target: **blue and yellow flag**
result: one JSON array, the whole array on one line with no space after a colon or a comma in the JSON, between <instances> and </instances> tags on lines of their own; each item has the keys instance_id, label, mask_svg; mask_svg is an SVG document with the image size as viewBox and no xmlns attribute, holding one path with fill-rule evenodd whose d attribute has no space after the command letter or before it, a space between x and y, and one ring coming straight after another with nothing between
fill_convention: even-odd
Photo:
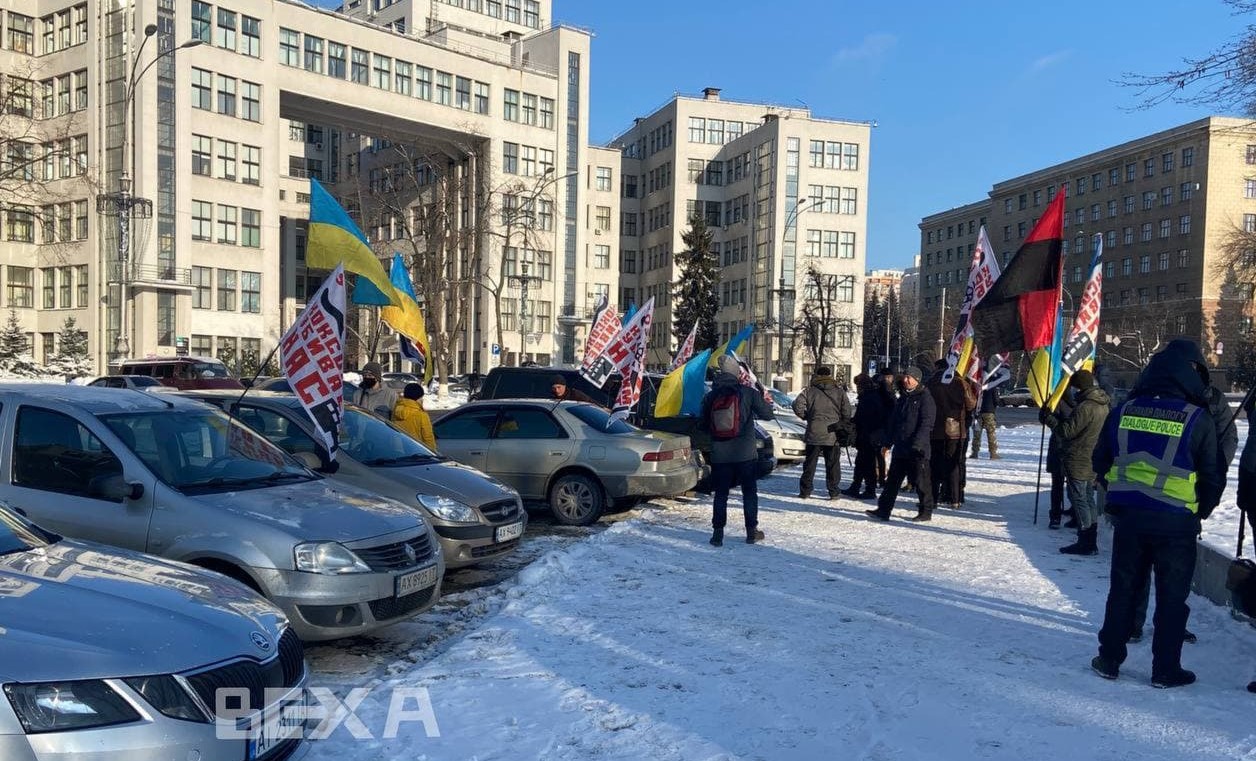
<instances>
[{"instance_id":1,"label":"blue and yellow flag","mask_svg":"<svg viewBox=\"0 0 1256 761\"><path fill-rule=\"evenodd\" d=\"M708 365L710 367L716 367L719 361L719 358L726 354L739 354L743 353L744 344L747 342L754 329L753 324L749 324L744 327L728 341L719 347L711 354Z\"/></svg>"},{"instance_id":2,"label":"blue and yellow flag","mask_svg":"<svg viewBox=\"0 0 1256 761\"><path fill-rule=\"evenodd\" d=\"M434 366L431 360L430 347L422 313L418 305L409 274L401 254L396 253L391 264L390 282L399 303L397 306L384 306L380 314L381 318L400 335L403 355L420 366L419 370L425 384L431 381Z\"/></svg>"},{"instance_id":3,"label":"blue and yellow flag","mask_svg":"<svg viewBox=\"0 0 1256 761\"><path fill-rule=\"evenodd\" d=\"M712 350L708 348L665 376L660 383L654 413L655 418L683 416L698 416L701 412L702 401L705 394L706 369Z\"/></svg>"},{"instance_id":4,"label":"blue and yellow flag","mask_svg":"<svg viewBox=\"0 0 1256 761\"><path fill-rule=\"evenodd\" d=\"M343 263L345 271L358 275L352 298L357 304L386 305L399 303L393 287L379 260L369 247L365 237L347 213L316 179L310 177L310 210L306 262L309 268L331 270Z\"/></svg>"}]
</instances>

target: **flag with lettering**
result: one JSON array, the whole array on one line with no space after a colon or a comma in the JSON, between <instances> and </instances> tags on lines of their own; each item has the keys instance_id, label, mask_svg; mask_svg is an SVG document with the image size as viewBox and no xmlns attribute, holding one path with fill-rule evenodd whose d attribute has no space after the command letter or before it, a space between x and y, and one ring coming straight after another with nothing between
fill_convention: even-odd
<instances>
[{"instance_id":1,"label":"flag with lettering","mask_svg":"<svg viewBox=\"0 0 1256 761\"><path fill-rule=\"evenodd\" d=\"M973 327L970 317L973 308L980 303L1000 275L1000 268L984 224L979 230L977 243L973 251L965 295L961 305L956 328L946 359L948 365L943 375L943 382L950 383L957 372L968 377L979 375L980 359L974 346Z\"/></svg>"},{"instance_id":2,"label":"flag with lettering","mask_svg":"<svg viewBox=\"0 0 1256 761\"><path fill-rule=\"evenodd\" d=\"M608 297L604 294L600 294L595 303L593 320L586 340L584 354L582 361L582 369L590 368L606 346L621 331L622 325L614 307L608 303Z\"/></svg>"},{"instance_id":3,"label":"flag with lettering","mask_svg":"<svg viewBox=\"0 0 1256 761\"><path fill-rule=\"evenodd\" d=\"M330 459L334 460L337 447L337 436L343 412L343 390L342 383L346 302L345 275L344 267L342 263L335 268L281 339L280 346L281 365L292 390L313 422Z\"/></svg>"},{"instance_id":4,"label":"flag with lettering","mask_svg":"<svg viewBox=\"0 0 1256 761\"><path fill-rule=\"evenodd\" d=\"M633 315L633 316L590 363L586 356L586 366L581 367L580 374L598 388L602 388L613 373L618 372L625 377L635 362L641 361L644 356L646 342L652 322L653 297Z\"/></svg>"},{"instance_id":5,"label":"flag with lettering","mask_svg":"<svg viewBox=\"0 0 1256 761\"><path fill-rule=\"evenodd\" d=\"M694 324L687 336L679 348L669 367L670 372L683 365L693 356L695 349L697 331L699 325L699 321L695 320Z\"/></svg>"}]
</instances>

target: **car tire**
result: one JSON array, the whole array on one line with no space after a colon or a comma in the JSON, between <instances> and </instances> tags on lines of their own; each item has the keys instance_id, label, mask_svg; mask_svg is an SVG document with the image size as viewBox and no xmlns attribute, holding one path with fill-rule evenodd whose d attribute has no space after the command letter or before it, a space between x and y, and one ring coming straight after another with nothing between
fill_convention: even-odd
<instances>
[{"instance_id":1,"label":"car tire","mask_svg":"<svg viewBox=\"0 0 1256 761\"><path fill-rule=\"evenodd\" d=\"M593 524L602 516L606 506L606 496L601 484L595 479L582 473L568 473L555 481L550 488L549 497L550 509L556 523L572 526L587 526Z\"/></svg>"}]
</instances>

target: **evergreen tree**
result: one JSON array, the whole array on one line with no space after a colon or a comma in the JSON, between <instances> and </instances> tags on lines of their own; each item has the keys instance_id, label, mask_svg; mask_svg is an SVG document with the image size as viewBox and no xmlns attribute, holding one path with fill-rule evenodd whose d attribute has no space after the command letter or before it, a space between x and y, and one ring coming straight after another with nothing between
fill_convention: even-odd
<instances>
[{"instance_id":1,"label":"evergreen tree","mask_svg":"<svg viewBox=\"0 0 1256 761\"><path fill-rule=\"evenodd\" d=\"M49 373L69 379L89 376L93 371L93 364L90 358L87 333L77 327L74 317L70 316L66 318L57 338L57 351L50 358L46 369Z\"/></svg>"},{"instance_id":2,"label":"evergreen tree","mask_svg":"<svg viewBox=\"0 0 1256 761\"><path fill-rule=\"evenodd\" d=\"M717 291L720 281L719 262L712 252L712 234L702 216L696 215L690 220L690 228L681 235L685 249L674 256L680 279L674 289L673 322L673 333L678 342L683 342L696 322L698 327L695 344L696 351L715 347L718 342L716 315L720 305Z\"/></svg>"},{"instance_id":3,"label":"evergreen tree","mask_svg":"<svg viewBox=\"0 0 1256 761\"><path fill-rule=\"evenodd\" d=\"M26 335L19 321L15 310L11 309L7 320L0 332L0 366L29 354L29 347Z\"/></svg>"},{"instance_id":4,"label":"evergreen tree","mask_svg":"<svg viewBox=\"0 0 1256 761\"><path fill-rule=\"evenodd\" d=\"M884 354L884 348L886 332L886 309L877 292L873 291L869 298L865 299L864 308L862 349L863 359L863 367L867 367L868 361Z\"/></svg>"}]
</instances>

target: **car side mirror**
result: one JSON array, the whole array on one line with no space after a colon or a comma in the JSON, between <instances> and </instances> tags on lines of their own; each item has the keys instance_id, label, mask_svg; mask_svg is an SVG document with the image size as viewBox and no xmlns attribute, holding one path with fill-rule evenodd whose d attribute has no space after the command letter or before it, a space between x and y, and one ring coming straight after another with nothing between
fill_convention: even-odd
<instances>
[{"instance_id":1,"label":"car side mirror","mask_svg":"<svg viewBox=\"0 0 1256 761\"><path fill-rule=\"evenodd\" d=\"M137 500L143 497L145 490L144 485L137 481L127 481L122 475L116 474L93 480L88 490L92 496L120 503L129 500Z\"/></svg>"},{"instance_id":2,"label":"car side mirror","mask_svg":"<svg viewBox=\"0 0 1256 761\"><path fill-rule=\"evenodd\" d=\"M325 467L325 463L316 453L305 451L300 451L292 455L301 465L312 471L321 471Z\"/></svg>"}]
</instances>

